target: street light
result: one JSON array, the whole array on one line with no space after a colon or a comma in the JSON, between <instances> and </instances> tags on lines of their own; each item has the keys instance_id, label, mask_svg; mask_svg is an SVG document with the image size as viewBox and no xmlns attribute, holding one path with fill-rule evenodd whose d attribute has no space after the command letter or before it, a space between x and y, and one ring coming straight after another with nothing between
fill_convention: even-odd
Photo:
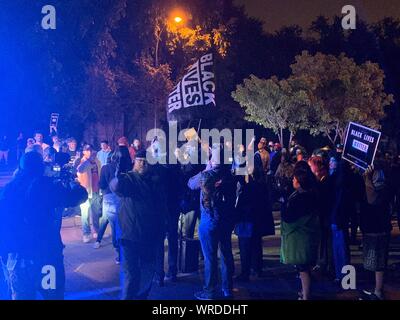
<instances>
[{"instance_id":1,"label":"street light","mask_svg":"<svg viewBox=\"0 0 400 320\"><path fill-rule=\"evenodd\" d=\"M174 19L175 22L177 23L181 23L183 21L182 17L178 16L177 15Z\"/></svg>"}]
</instances>

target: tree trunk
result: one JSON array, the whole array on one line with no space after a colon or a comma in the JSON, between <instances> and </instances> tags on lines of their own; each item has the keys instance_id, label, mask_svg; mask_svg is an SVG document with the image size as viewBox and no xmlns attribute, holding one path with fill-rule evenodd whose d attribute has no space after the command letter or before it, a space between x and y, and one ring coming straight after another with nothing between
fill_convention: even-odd
<instances>
[{"instance_id":1,"label":"tree trunk","mask_svg":"<svg viewBox=\"0 0 400 320\"><path fill-rule=\"evenodd\" d=\"M294 133L293 135L293 131L290 131L290 133L288 145L288 151L290 148L293 137Z\"/></svg>"},{"instance_id":2,"label":"tree trunk","mask_svg":"<svg viewBox=\"0 0 400 320\"><path fill-rule=\"evenodd\" d=\"M334 145L335 147L335 144L336 136L333 140L332 138L329 131L328 132L326 129L325 134L330 141L333 147Z\"/></svg>"}]
</instances>

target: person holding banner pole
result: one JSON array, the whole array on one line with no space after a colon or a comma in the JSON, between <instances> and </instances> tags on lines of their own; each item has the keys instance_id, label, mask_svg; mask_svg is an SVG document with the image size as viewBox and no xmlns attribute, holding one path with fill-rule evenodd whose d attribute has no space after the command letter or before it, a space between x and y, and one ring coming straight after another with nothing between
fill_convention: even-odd
<instances>
[{"instance_id":1,"label":"person holding banner pole","mask_svg":"<svg viewBox=\"0 0 400 320\"><path fill-rule=\"evenodd\" d=\"M372 290L363 290L363 297L360 299L371 300L383 300L384 273L387 267L391 229L391 217L388 198L387 180L384 174L383 167L378 158L374 166L370 166L364 173L366 199L363 212L361 216L361 228L363 236L363 246L364 268L375 273L375 288Z\"/></svg>"}]
</instances>

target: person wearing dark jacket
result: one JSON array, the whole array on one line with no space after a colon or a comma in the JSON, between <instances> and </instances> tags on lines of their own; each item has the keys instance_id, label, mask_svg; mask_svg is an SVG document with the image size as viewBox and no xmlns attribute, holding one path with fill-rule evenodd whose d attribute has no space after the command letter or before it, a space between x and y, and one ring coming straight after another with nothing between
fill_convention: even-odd
<instances>
[{"instance_id":1,"label":"person wearing dark jacket","mask_svg":"<svg viewBox=\"0 0 400 320\"><path fill-rule=\"evenodd\" d=\"M193 239L197 222L200 217L200 211L199 204L200 192L197 190L190 190L187 186L189 179L200 172L204 169L204 165L190 162L190 154L189 151L183 151L183 159L189 162L181 165L181 172L183 179L183 198L181 202L181 208L183 215L183 229L182 231L185 238Z\"/></svg>"},{"instance_id":2,"label":"person wearing dark jacket","mask_svg":"<svg viewBox=\"0 0 400 320\"><path fill-rule=\"evenodd\" d=\"M122 299L126 300L135 299L147 299L149 293L151 289L153 279L156 269L156 259L159 245L165 233L166 210L167 206L165 195L165 189L158 172L154 167L148 167L146 160L146 153L143 151L136 154L133 172L121 172L119 168L117 178L112 180L110 186L112 191L121 198L121 204L119 216L120 227L121 229L120 241L122 260L121 264L123 277L122 288ZM121 159L119 163L123 163L127 160Z\"/></svg>"},{"instance_id":3,"label":"person wearing dark jacket","mask_svg":"<svg viewBox=\"0 0 400 320\"><path fill-rule=\"evenodd\" d=\"M120 264L120 251L118 239L119 231L118 215L120 206L120 200L117 195L112 192L109 185L110 183L115 177L118 162L121 157L121 153L117 151L109 154L107 161L109 162L101 168L100 179L99 185L102 195L102 216L105 217L102 221L94 248L98 249L101 245L102 240L108 224L110 223L112 239L112 243L116 254L115 263Z\"/></svg>"},{"instance_id":4,"label":"person wearing dark jacket","mask_svg":"<svg viewBox=\"0 0 400 320\"><path fill-rule=\"evenodd\" d=\"M361 201L362 195L363 182L358 180L360 177L355 173L350 164L344 160L339 161L337 170L330 176L333 184L334 200L330 219L333 241L332 240L335 266L336 282L342 279L343 275L341 271L343 266L350 264L349 231L348 233L350 220L353 240L355 240L357 235L358 223L357 203Z\"/></svg>"},{"instance_id":5,"label":"person wearing dark jacket","mask_svg":"<svg viewBox=\"0 0 400 320\"><path fill-rule=\"evenodd\" d=\"M288 199L287 208L282 215L281 220L281 261L285 264L290 264L295 265L300 275L302 290L299 294L299 300L306 300L310 299L310 290L311 284L310 269L317 260L320 229L318 214L318 206L316 201L315 184L315 179L306 162L300 162L295 165L293 184L295 191Z\"/></svg>"},{"instance_id":6,"label":"person wearing dark jacket","mask_svg":"<svg viewBox=\"0 0 400 320\"><path fill-rule=\"evenodd\" d=\"M361 225L363 248L364 268L375 273L375 288L372 290L364 290L364 299L373 300L383 300L384 273L386 269L388 256L390 236L392 227L391 222L391 217L388 198L387 181L383 170L383 166L379 160L375 160L375 167L371 166L364 174L366 197L363 209L361 215Z\"/></svg>"},{"instance_id":7,"label":"person wearing dark jacket","mask_svg":"<svg viewBox=\"0 0 400 320\"><path fill-rule=\"evenodd\" d=\"M65 273L63 259L63 245L60 233L60 224L61 216L57 216L56 212L62 212L56 208L63 208L78 205L86 201L88 196L86 190L76 183L69 184L63 183L43 175L44 167L42 156L36 152L28 152L21 158L20 167L12 181L8 183L0 196L0 217L2 222L0 226L0 255L3 261L13 300L36 300L36 294L40 293L44 299L64 299ZM53 283L47 289L41 286L44 271L48 266L52 266L56 276Z\"/></svg>"},{"instance_id":8,"label":"person wearing dark jacket","mask_svg":"<svg viewBox=\"0 0 400 320\"><path fill-rule=\"evenodd\" d=\"M228 298L232 298L234 264L232 252L231 237L235 222L235 215L236 185L230 170L230 166L221 164L220 159L223 159L222 148L217 144L212 147L212 156L210 162L205 171L201 172L189 180L188 185L191 190L201 190L200 195L200 205L201 217L199 227L199 237L204 259L205 270L204 271L204 286L202 291L196 293L195 297L200 300L212 300L220 297L217 291L218 279L218 248L220 249L221 257L221 269L222 291L223 297Z\"/></svg>"},{"instance_id":9,"label":"person wearing dark jacket","mask_svg":"<svg viewBox=\"0 0 400 320\"><path fill-rule=\"evenodd\" d=\"M239 281L249 281L251 266L259 277L263 277L263 248L262 237L275 234L274 222L272 214L272 208L268 195L269 190L263 180L263 174L254 169L253 174L248 176L248 183L239 184L236 208L238 212L238 216L239 222L236 224L235 231L239 239L240 256L241 264L241 274L235 279Z\"/></svg>"},{"instance_id":10,"label":"person wearing dark jacket","mask_svg":"<svg viewBox=\"0 0 400 320\"><path fill-rule=\"evenodd\" d=\"M165 274L164 267L164 259L165 253L164 243L165 237L163 237L160 243L157 259L156 281L160 287L164 285L164 279L169 280L173 282L177 282L178 262L178 223L180 212L180 200L182 195L183 183L180 168L178 165L174 165L164 166L160 165L158 169L163 177L164 183L166 186L167 212L168 212L166 222L166 236L168 243L168 269L167 274Z\"/></svg>"},{"instance_id":11,"label":"person wearing dark jacket","mask_svg":"<svg viewBox=\"0 0 400 320\"><path fill-rule=\"evenodd\" d=\"M333 273L335 269L334 252L334 248L339 249L344 242L342 239L343 233L338 230L343 230L343 224L336 221L332 222L331 217L332 208L334 207L335 191L332 178L329 176L328 169L328 165L321 156L313 156L307 161L316 179L317 183L316 187L320 225L321 233L319 251L319 258L314 270L321 269L321 272L329 275ZM335 246L333 243L334 233L337 241ZM340 225L333 230L332 229L332 225ZM340 263L336 263L339 269ZM340 268L340 275L341 273L341 266Z\"/></svg>"},{"instance_id":12,"label":"person wearing dark jacket","mask_svg":"<svg viewBox=\"0 0 400 320\"><path fill-rule=\"evenodd\" d=\"M281 161L276 171L275 176L275 184L278 195L279 200L281 204L281 212L286 209L287 200L290 195L294 192L292 180L293 180L294 165L290 161L290 156L288 152L284 150L281 156Z\"/></svg>"}]
</instances>

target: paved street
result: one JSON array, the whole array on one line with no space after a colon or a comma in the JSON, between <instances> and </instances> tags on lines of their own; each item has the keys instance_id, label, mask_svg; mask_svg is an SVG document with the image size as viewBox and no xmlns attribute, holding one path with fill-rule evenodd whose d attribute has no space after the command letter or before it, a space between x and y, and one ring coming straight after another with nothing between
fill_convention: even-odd
<instances>
[{"instance_id":1,"label":"paved street","mask_svg":"<svg viewBox=\"0 0 400 320\"><path fill-rule=\"evenodd\" d=\"M11 178L12 172L8 171L4 171L0 170L0 188L4 187L4 186Z\"/></svg>"},{"instance_id":2,"label":"paved street","mask_svg":"<svg viewBox=\"0 0 400 320\"><path fill-rule=\"evenodd\" d=\"M65 254L65 261L67 276L67 286L66 299L118 299L120 294L119 283L119 266L115 265L113 259L114 255L109 237L104 240L104 245L99 249L93 249L93 243L85 244L81 243L81 234L79 226L79 217L64 219L62 231L63 239L66 245ZM263 279L252 278L250 283L234 283L235 299L293 300L297 298L299 282L292 267L286 266L279 263L279 236L264 238L264 268L266 275ZM182 300L193 299L193 294L201 288L202 261L200 263L201 270L199 274L179 274L177 283L165 282L165 287L160 288L154 285L149 299L172 300ZM358 299L359 295L357 290L346 291L340 290L329 280L320 278L316 275L319 279L315 281L314 290L315 299L322 300L334 299L353 300ZM400 299L400 270L391 270L388 274L386 295L387 299ZM357 270L361 270L357 274L358 290L365 289L367 276L360 266L361 254L358 246L352 246L352 258ZM390 263L392 268L396 266L394 262L400 262L400 245L397 225L395 226ZM238 245L237 238L233 236L233 242L236 273L240 270ZM278 215L276 215L276 230L279 235L279 222Z\"/></svg>"},{"instance_id":3,"label":"paved street","mask_svg":"<svg viewBox=\"0 0 400 320\"><path fill-rule=\"evenodd\" d=\"M114 263L114 254L111 243L110 231L108 228L106 233L108 237L103 240L102 247L98 249L93 249L93 242L84 245L81 240L80 217L68 217L63 219L62 237L66 247L64 252L66 272L66 299L97 300L119 299L120 293L119 266ZM264 238L264 263L265 277L261 279L252 276L250 283L234 283L235 299L293 300L297 298L297 292L299 288L299 281L293 268L279 263L280 227L279 213L275 212L276 236ZM338 299L345 300L357 300L361 289L368 288L368 280L373 281L373 276L362 269L361 261L362 255L359 246L351 246L352 252L352 263L356 266L358 290L343 291L327 279L314 274L314 298L320 300ZM202 281L203 264L200 259L200 270L198 274L179 274L177 283L166 282L164 287L153 286L149 299L172 300L184 300L193 299L193 294L201 289ZM400 300L400 237L397 223L393 221L393 229L390 255L389 268L386 279L386 298ZM236 275L240 270L238 243L237 238L233 236L233 247ZM0 173L0 189L10 179L11 173Z\"/></svg>"}]
</instances>

